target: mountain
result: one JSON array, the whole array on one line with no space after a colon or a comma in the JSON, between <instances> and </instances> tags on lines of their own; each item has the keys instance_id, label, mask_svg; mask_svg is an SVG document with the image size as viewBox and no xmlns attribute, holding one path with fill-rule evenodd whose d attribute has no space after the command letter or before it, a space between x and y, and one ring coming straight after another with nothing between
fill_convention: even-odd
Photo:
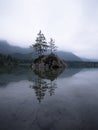
<instances>
[{"instance_id":1,"label":"mountain","mask_svg":"<svg viewBox=\"0 0 98 130\"><path fill-rule=\"evenodd\" d=\"M31 56L32 48L23 48L16 46L10 45L7 41L1 40L0 43L0 52L1 54L10 55L13 57L20 59L31 59ZM58 51L55 53L62 59L66 61L81 61L81 58L70 52Z\"/></svg>"},{"instance_id":2,"label":"mountain","mask_svg":"<svg viewBox=\"0 0 98 130\"><path fill-rule=\"evenodd\" d=\"M66 61L82 61L81 58L70 52L58 51L57 50L57 55L62 59Z\"/></svg>"},{"instance_id":3,"label":"mountain","mask_svg":"<svg viewBox=\"0 0 98 130\"><path fill-rule=\"evenodd\" d=\"M14 58L24 60L28 60L32 59L32 54L31 56L32 49L30 48L24 48L16 46L10 45L7 41L1 40L0 43L0 54L9 55Z\"/></svg>"},{"instance_id":4,"label":"mountain","mask_svg":"<svg viewBox=\"0 0 98 130\"><path fill-rule=\"evenodd\" d=\"M86 58L80 58L85 62L98 62L98 59L94 59L88 58L90 59Z\"/></svg>"},{"instance_id":5,"label":"mountain","mask_svg":"<svg viewBox=\"0 0 98 130\"><path fill-rule=\"evenodd\" d=\"M31 52L31 48L22 48L17 46L13 46L8 43L7 41L1 40L0 43L0 53L3 54L9 54L18 53L23 54L27 54Z\"/></svg>"}]
</instances>

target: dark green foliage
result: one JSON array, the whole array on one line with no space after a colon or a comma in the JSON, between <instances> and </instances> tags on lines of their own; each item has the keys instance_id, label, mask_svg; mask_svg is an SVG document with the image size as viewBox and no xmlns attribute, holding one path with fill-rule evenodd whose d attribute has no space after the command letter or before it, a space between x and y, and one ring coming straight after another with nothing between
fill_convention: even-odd
<instances>
[{"instance_id":1,"label":"dark green foliage","mask_svg":"<svg viewBox=\"0 0 98 130\"><path fill-rule=\"evenodd\" d=\"M55 54L51 54L50 56L49 54L45 60L45 63L49 63L50 61L53 62L51 61L56 61L57 63L58 59Z\"/></svg>"},{"instance_id":2,"label":"dark green foliage","mask_svg":"<svg viewBox=\"0 0 98 130\"><path fill-rule=\"evenodd\" d=\"M45 56L43 55L41 56L40 56L33 61L35 63L40 63L41 59Z\"/></svg>"},{"instance_id":3,"label":"dark green foliage","mask_svg":"<svg viewBox=\"0 0 98 130\"><path fill-rule=\"evenodd\" d=\"M0 54L0 66L11 66L18 65L22 64L20 65L25 64L29 64L33 61L32 60L26 59L20 59L13 57L9 55L6 55Z\"/></svg>"},{"instance_id":4,"label":"dark green foliage","mask_svg":"<svg viewBox=\"0 0 98 130\"><path fill-rule=\"evenodd\" d=\"M35 43L31 46L33 46L33 50L36 56L38 56L38 57L43 55L47 50L48 47L45 36L44 35L40 30L39 33L36 35L38 35L35 41Z\"/></svg>"},{"instance_id":5,"label":"dark green foliage","mask_svg":"<svg viewBox=\"0 0 98 130\"><path fill-rule=\"evenodd\" d=\"M78 61L71 61L73 62L69 61L66 61L67 64L69 68L92 68L90 67L95 68L97 68L98 66L98 62L86 62L80 61L82 62Z\"/></svg>"},{"instance_id":6,"label":"dark green foliage","mask_svg":"<svg viewBox=\"0 0 98 130\"><path fill-rule=\"evenodd\" d=\"M17 64L17 61L10 56L11 55L6 55L0 54L0 66L13 65Z\"/></svg>"}]
</instances>

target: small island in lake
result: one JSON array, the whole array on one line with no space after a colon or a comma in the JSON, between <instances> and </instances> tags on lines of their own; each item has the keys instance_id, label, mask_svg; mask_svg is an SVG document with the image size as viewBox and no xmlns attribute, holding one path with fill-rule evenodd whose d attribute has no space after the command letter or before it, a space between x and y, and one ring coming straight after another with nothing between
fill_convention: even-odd
<instances>
[{"instance_id":1,"label":"small island in lake","mask_svg":"<svg viewBox=\"0 0 98 130\"><path fill-rule=\"evenodd\" d=\"M63 68L67 67L67 64L57 56L54 52L55 52L57 47L55 46L54 41L51 37L50 42L47 43L46 41L46 37L45 39L44 34L42 34L41 30L38 34L38 38L37 36L35 44L32 45L34 50L33 49L35 56L36 54L36 57L34 61L33 60L32 68L35 70L43 71L47 71L55 69Z\"/></svg>"},{"instance_id":2,"label":"small island in lake","mask_svg":"<svg viewBox=\"0 0 98 130\"><path fill-rule=\"evenodd\" d=\"M64 62L64 61L60 59L57 55L53 54L48 54L50 55L42 55L42 56L35 59L33 64L33 68L35 69L44 70L49 70L63 68L67 67L67 66Z\"/></svg>"}]
</instances>

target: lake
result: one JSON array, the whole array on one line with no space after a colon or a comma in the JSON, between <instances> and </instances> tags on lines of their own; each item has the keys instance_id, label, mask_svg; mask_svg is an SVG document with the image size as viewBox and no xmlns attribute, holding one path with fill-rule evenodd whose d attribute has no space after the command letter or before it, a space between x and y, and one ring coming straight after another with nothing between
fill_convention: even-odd
<instances>
[{"instance_id":1,"label":"lake","mask_svg":"<svg viewBox=\"0 0 98 130\"><path fill-rule=\"evenodd\" d=\"M7 69L3 71L0 71L0 130L98 130L98 69L65 69L63 72L62 70L54 72L43 73L41 74L32 70L28 68L17 68L15 69Z\"/></svg>"}]
</instances>

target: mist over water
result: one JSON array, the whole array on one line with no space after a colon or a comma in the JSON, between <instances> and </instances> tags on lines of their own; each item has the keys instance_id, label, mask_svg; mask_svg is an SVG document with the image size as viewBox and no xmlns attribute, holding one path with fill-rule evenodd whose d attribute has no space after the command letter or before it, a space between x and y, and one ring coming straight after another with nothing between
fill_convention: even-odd
<instances>
[{"instance_id":1,"label":"mist over water","mask_svg":"<svg viewBox=\"0 0 98 130\"><path fill-rule=\"evenodd\" d=\"M0 130L55 130L94 130L92 129L97 130L98 128L98 122L97 124L98 118L98 80L98 69L65 69L64 71L60 70L56 72L49 72L40 74L29 69L23 68L16 68L18 69L13 69L0 72Z\"/></svg>"}]
</instances>

